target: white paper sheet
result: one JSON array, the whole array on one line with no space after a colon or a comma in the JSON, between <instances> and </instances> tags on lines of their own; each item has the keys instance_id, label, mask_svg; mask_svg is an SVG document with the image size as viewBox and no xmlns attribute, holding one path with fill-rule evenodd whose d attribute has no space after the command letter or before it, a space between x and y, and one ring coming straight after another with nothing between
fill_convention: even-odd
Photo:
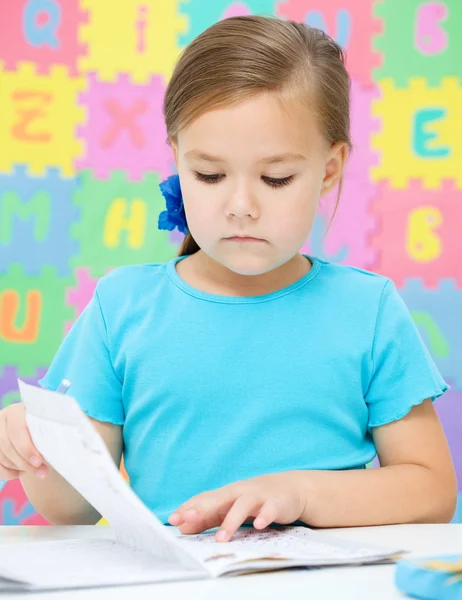
<instances>
[{"instance_id":1,"label":"white paper sheet","mask_svg":"<svg viewBox=\"0 0 462 600\"><path fill-rule=\"evenodd\" d=\"M26 420L33 442L49 464L69 482L111 525L120 544L148 552L162 560L169 561L183 569L199 570L206 574L206 570L196 558L187 552L178 540L155 516L141 501L126 483L113 461L103 440L79 406L75 399L19 381L19 387L22 400L26 408Z\"/></svg>"},{"instance_id":2,"label":"white paper sheet","mask_svg":"<svg viewBox=\"0 0 462 600\"><path fill-rule=\"evenodd\" d=\"M23 588L30 589L68 589L72 588L135 584L196 579L202 579L203 575L189 570L183 571L170 563L166 563L146 552L133 550L109 539L78 539L46 542L35 542L11 544L0 544L0 572L12 581L4 583L7 589Z\"/></svg>"}]
</instances>

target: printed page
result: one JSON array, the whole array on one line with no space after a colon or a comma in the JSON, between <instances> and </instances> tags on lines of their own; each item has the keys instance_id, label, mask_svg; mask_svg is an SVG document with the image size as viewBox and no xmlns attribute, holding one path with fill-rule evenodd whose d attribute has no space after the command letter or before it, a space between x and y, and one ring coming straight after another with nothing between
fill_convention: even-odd
<instances>
[{"instance_id":1,"label":"printed page","mask_svg":"<svg viewBox=\"0 0 462 600\"><path fill-rule=\"evenodd\" d=\"M19 590L69 589L76 588L134 584L197 579L204 577L200 573L189 570L181 571L170 563L156 558L149 553L129 548L109 539L79 539L75 540L61 540L49 542L36 542L8 544L0 544L0 570L3 576L0 580L0 589Z\"/></svg>"},{"instance_id":2,"label":"printed page","mask_svg":"<svg viewBox=\"0 0 462 600\"><path fill-rule=\"evenodd\" d=\"M200 558L215 576L235 571L261 570L287 568L295 566L320 566L354 564L369 564L383 561L403 553L402 549L384 548L352 542L336 538L323 531L315 530L301 526L280 526L259 531L254 529L241 529L235 534L230 542L219 544L214 542L214 532L181 537L182 543L193 549L195 555Z\"/></svg>"},{"instance_id":3,"label":"printed page","mask_svg":"<svg viewBox=\"0 0 462 600\"><path fill-rule=\"evenodd\" d=\"M26 420L34 443L47 462L69 482L109 522L119 543L131 548L148 552L164 561L169 561L180 568L196 570L208 574L201 564L155 516L129 487L114 463L104 442L76 401L72 397L47 390L18 381L22 400L26 408Z\"/></svg>"}]
</instances>

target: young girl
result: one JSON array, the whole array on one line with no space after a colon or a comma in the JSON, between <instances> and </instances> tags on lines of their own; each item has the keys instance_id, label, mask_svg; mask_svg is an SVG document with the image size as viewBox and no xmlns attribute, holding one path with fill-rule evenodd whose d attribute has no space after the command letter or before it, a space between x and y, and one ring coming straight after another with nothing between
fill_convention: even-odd
<instances>
[{"instance_id":1,"label":"young girl","mask_svg":"<svg viewBox=\"0 0 462 600\"><path fill-rule=\"evenodd\" d=\"M322 31L295 22L251 16L226 19L213 25L194 40L180 57L166 92L164 108L167 130L178 172L161 185L169 209L160 216L159 227L187 232L178 257L164 264L148 264L118 268L99 281L94 296L62 344L41 385L55 390L64 378L71 382L69 394L76 398L105 441L118 466L122 453L132 488L163 523L178 526L184 534L219 527L216 540L228 541L239 526L302 523L316 527L360 526L413 522L448 522L454 515L457 491L455 473L445 437L431 402L447 390L391 280L356 268L331 264L299 252L310 233L319 199L340 184L349 149L349 81L340 47ZM22 404L3 409L0 421L0 478L20 477L32 505L53 524L95 524L101 516L41 458L27 432ZM377 453L381 468L364 469Z\"/></svg>"}]
</instances>

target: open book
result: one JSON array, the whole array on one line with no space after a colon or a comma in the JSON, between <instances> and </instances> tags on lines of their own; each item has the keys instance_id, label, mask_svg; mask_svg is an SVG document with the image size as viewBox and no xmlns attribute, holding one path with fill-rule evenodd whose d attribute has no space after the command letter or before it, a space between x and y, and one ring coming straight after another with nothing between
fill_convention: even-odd
<instances>
[{"instance_id":1,"label":"open book","mask_svg":"<svg viewBox=\"0 0 462 600\"><path fill-rule=\"evenodd\" d=\"M261 531L241 528L228 543L215 542L213 532L181 536L176 528L163 525L132 490L115 465L102 439L76 401L70 396L47 390L18 381L21 397L26 409L26 420L34 443L47 462L69 482L110 523L113 539L82 539L11 544L0 544L0 587L35 590L145 583L191 579L202 579L260 571L301 567L317 567L349 564L353 565L392 562L403 551L399 549L385 549L339 540L322 531L296 526L274 526Z\"/></svg>"}]
</instances>

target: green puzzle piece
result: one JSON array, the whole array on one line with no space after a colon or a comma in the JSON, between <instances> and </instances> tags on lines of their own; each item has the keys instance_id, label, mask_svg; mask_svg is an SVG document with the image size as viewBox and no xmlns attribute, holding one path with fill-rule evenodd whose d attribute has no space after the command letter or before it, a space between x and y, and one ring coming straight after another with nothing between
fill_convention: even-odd
<instances>
[{"instance_id":1,"label":"green puzzle piece","mask_svg":"<svg viewBox=\"0 0 462 600\"><path fill-rule=\"evenodd\" d=\"M75 193L74 202L81 208L81 221L73 226L73 235L80 243L80 253L72 259L73 267L86 267L91 270L93 277L101 277L111 268L132 264L164 262L174 257L179 249L169 241L169 232L158 230L158 215L166 208L165 201L159 188L159 179L156 173L147 173L142 181L127 181L124 172L113 171L109 180L96 180L90 171L86 170L79 175L80 183Z\"/></svg>"},{"instance_id":2,"label":"green puzzle piece","mask_svg":"<svg viewBox=\"0 0 462 600\"><path fill-rule=\"evenodd\" d=\"M25 275L20 265L12 265L6 273L2 275L2 284L0 292L0 373L6 365L17 365L19 376L32 377L38 368L49 366L65 334L65 323L74 319L74 310L67 306L65 301L66 291L69 286L75 285L74 277L60 278L53 267L44 267L39 277Z\"/></svg>"},{"instance_id":3,"label":"green puzzle piece","mask_svg":"<svg viewBox=\"0 0 462 600\"><path fill-rule=\"evenodd\" d=\"M442 2L422 2L422 0L383 0L375 5L375 15L383 20L383 34L374 38L374 48L383 53L383 66L374 70L373 76L375 81L390 77L394 80L397 87L405 87L410 78L425 77L431 87L438 86L444 76L456 76L462 80L462 37L460 31L462 27L462 0L446 0Z\"/></svg>"}]
</instances>

